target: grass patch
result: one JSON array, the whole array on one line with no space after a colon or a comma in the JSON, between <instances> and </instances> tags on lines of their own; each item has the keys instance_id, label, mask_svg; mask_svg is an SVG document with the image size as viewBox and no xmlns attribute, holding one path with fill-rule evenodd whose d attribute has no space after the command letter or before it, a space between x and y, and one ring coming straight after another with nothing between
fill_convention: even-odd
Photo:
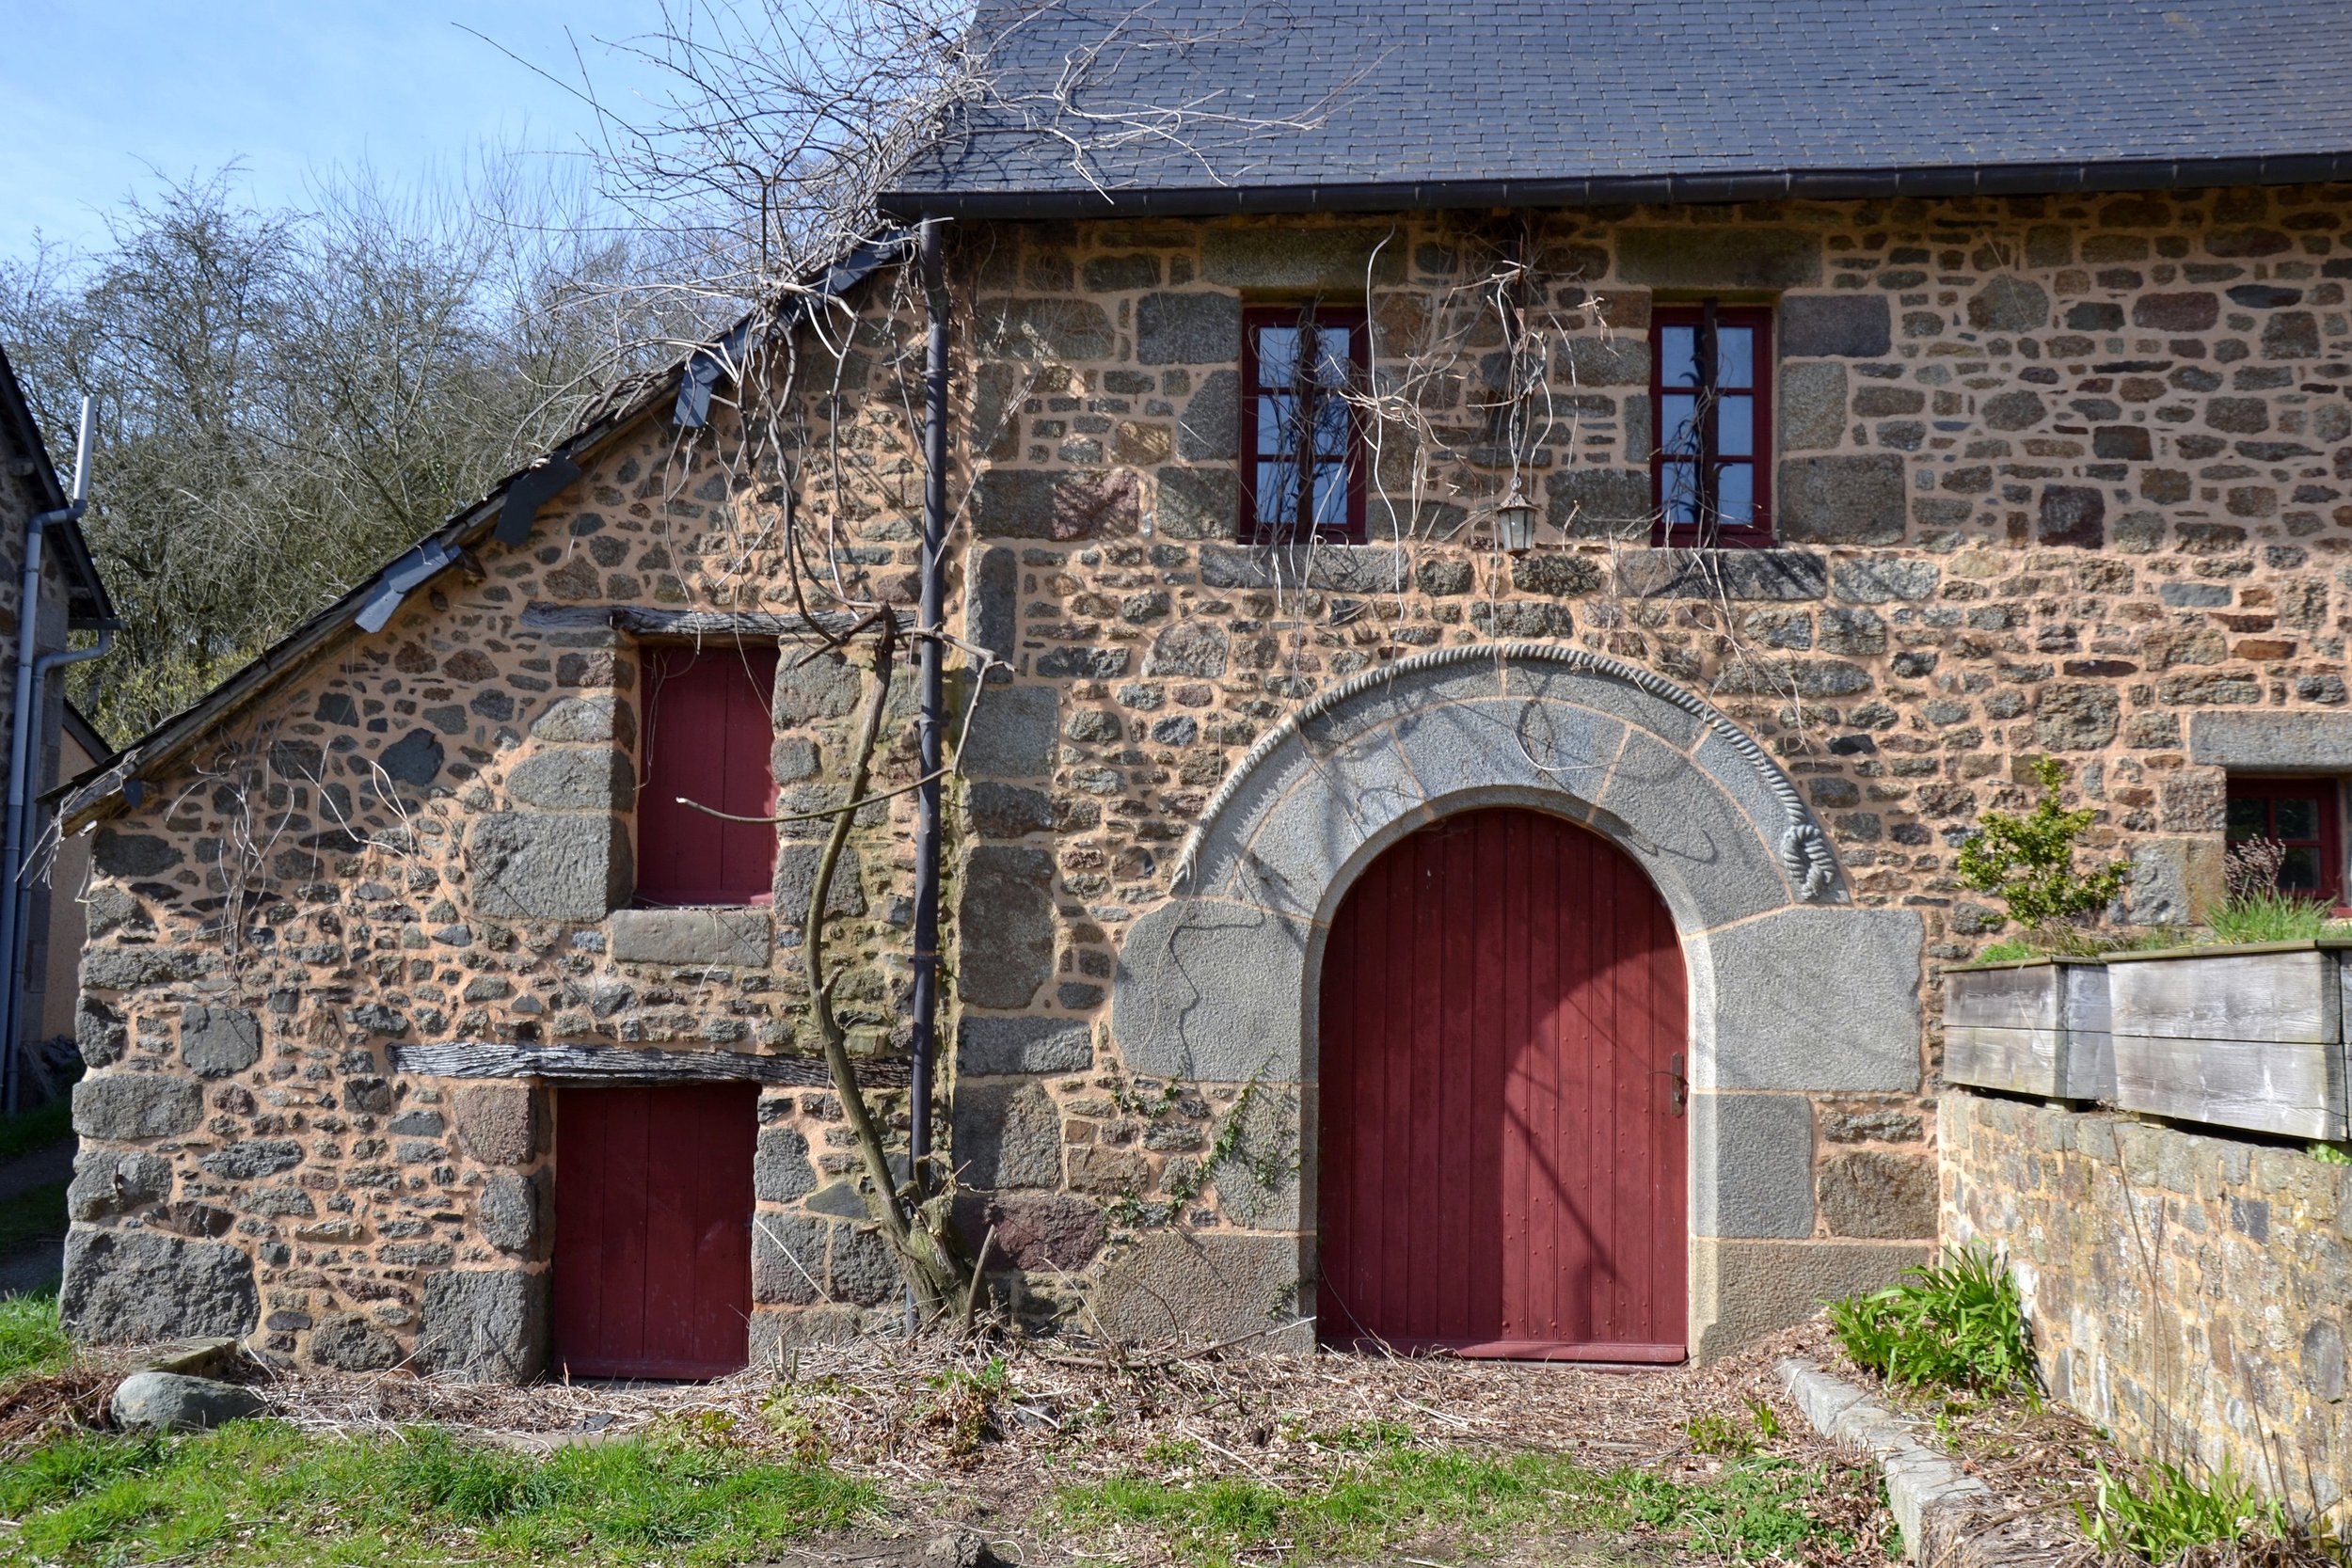
<instances>
[{"instance_id":1,"label":"grass patch","mask_svg":"<svg viewBox=\"0 0 2352 1568\"><path fill-rule=\"evenodd\" d=\"M1429 1536L1486 1542L1528 1532L1616 1536L1644 1528L1688 1549L1752 1562L1788 1558L1811 1542L1845 1550L1852 1540L1820 1515L1826 1471L1771 1457L1740 1457L1704 1481L1686 1482L1642 1470L1598 1471L1549 1453L1486 1454L1391 1446L1364 1457L1331 1478L1296 1491L1240 1477L1183 1483L1132 1475L1064 1489L1048 1507L1057 1523L1082 1533L1140 1529L1176 1560L1195 1568L1227 1568L1280 1547L1290 1560L1366 1558Z\"/></svg>"},{"instance_id":2,"label":"grass patch","mask_svg":"<svg viewBox=\"0 0 2352 1568\"><path fill-rule=\"evenodd\" d=\"M72 1135L70 1101L62 1099L12 1117L0 1117L0 1164L58 1142Z\"/></svg>"},{"instance_id":3,"label":"grass patch","mask_svg":"<svg viewBox=\"0 0 2352 1568\"><path fill-rule=\"evenodd\" d=\"M1977 954L1973 962L1999 962L2031 960L2048 956L2042 949L2026 941L2016 939L2007 939L1990 944Z\"/></svg>"},{"instance_id":4,"label":"grass patch","mask_svg":"<svg viewBox=\"0 0 2352 1568\"><path fill-rule=\"evenodd\" d=\"M63 1237L69 1228L66 1197L68 1182L59 1181L33 1188L0 1201L0 1249L8 1249L40 1237Z\"/></svg>"},{"instance_id":5,"label":"grass patch","mask_svg":"<svg viewBox=\"0 0 2352 1568\"><path fill-rule=\"evenodd\" d=\"M1969 1247L1941 1265L1906 1270L1910 1281L1830 1304L1831 1324L1850 1357L1897 1386L2032 1390L2036 1372L2017 1287L1997 1254Z\"/></svg>"},{"instance_id":6,"label":"grass patch","mask_svg":"<svg viewBox=\"0 0 2352 1568\"><path fill-rule=\"evenodd\" d=\"M2324 936L2345 934L2345 927L2331 920L2328 907L2313 899L2265 891L2232 895L2208 913L2207 922L2217 942L2228 944L2311 941Z\"/></svg>"},{"instance_id":7,"label":"grass patch","mask_svg":"<svg viewBox=\"0 0 2352 1568\"><path fill-rule=\"evenodd\" d=\"M323 1440L282 1423L260 1420L184 1438L80 1435L49 1445L0 1468L0 1515L21 1522L16 1544L31 1560L93 1565L167 1559L219 1565L326 1563L354 1567L427 1562L519 1563L556 1560L579 1565L745 1562L810 1532L845 1527L878 1505L874 1488L817 1465L777 1465L696 1430L560 1450L546 1459L466 1445L433 1428L352 1440Z\"/></svg>"},{"instance_id":8,"label":"grass patch","mask_svg":"<svg viewBox=\"0 0 2352 1568\"><path fill-rule=\"evenodd\" d=\"M2114 1476L2101 1461L2095 1508L2074 1505L2086 1534L2103 1553L2127 1552L2148 1562L2164 1563L2194 1546L2233 1543L2242 1538L2284 1539L2289 1532L2285 1513L2278 1502L2264 1500L2226 1457L2218 1469L2201 1481L2169 1464L2153 1465L2137 1483Z\"/></svg>"},{"instance_id":9,"label":"grass patch","mask_svg":"<svg viewBox=\"0 0 2352 1568\"><path fill-rule=\"evenodd\" d=\"M53 1292L0 1297L0 1382L56 1370L72 1360L72 1346L59 1323L57 1300Z\"/></svg>"}]
</instances>

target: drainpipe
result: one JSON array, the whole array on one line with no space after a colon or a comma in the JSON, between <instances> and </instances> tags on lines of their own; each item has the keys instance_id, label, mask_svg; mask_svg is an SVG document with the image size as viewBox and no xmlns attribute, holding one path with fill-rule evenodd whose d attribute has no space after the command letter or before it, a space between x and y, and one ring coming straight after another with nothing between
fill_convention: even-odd
<instances>
[{"instance_id":1,"label":"drainpipe","mask_svg":"<svg viewBox=\"0 0 2352 1568\"><path fill-rule=\"evenodd\" d=\"M949 325L942 253L942 220L926 215L919 229L918 265L928 310L924 448L926 467L917 656L919 779L913 938L914 953L911 1059L911 1148L918 1201L928 1184L924 1164L931 1146L931 1099L936 1053L941 832L941 767L944 697L944 582L946 567Z\"/></svg>"},{"instance_id":2,"label":"drainpipe","mask_svg":"<svg viewBox=\"0 0 2352 1568\"><path fill-rule=\"evenodd\" d=\"M22 927L24 907L20 885L25 859L26 823L31 794L29 775L35 763L40 663L38 653L43 544L48 527L77 521L86 510L88 462L94 436L95 404L87 396L82 400L72 497L65 508L33 513L26 523L18 616L14 707L11 717L5 839L0 845L0 956L8 960L5 975L0 977L0 1104L13 1114L19 1101L19 1041L23 976L16 958L24 948Z\"/></svg>"}]
</instances>

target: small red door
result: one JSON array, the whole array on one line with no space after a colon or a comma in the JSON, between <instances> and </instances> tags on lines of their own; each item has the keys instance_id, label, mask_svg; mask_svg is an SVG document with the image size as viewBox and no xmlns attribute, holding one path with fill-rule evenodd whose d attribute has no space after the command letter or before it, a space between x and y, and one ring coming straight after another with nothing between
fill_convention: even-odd
<instances>
[{"instance_id":1,"label":"small red door","mask_svg":"<svg viewBox=\"0 0 2352 1568\"><path fill-rule=\"evenodd\" d=\"M1598 835L1561 819L1523 810L1486 810L1454 816L1404 839L1369 866L1341 905L1325 954L1320 1015L1321 1334L1328 1343L1380 1340L1402 1349L1443 1349L1477 1355L1659 1363L1684 1359L1687 1314L1682 1053L1687 1051L1684 964L1669 914L1639 867Z\"/></svg>"},{"instance_id":2,"label":"small red door","mask_svg":"<svg viewBox=\"0 0 2352 1568\"><path fill-rule=\"evenodd\" d=\"M691 1378L723 1376L747 1365L757 1087L751 1085L717 1084L676 1087L564 1087L557 1094L556 1213L553 1291L554 1354L559 1372L574 1376Z\"/></svg>"}]
</instances>

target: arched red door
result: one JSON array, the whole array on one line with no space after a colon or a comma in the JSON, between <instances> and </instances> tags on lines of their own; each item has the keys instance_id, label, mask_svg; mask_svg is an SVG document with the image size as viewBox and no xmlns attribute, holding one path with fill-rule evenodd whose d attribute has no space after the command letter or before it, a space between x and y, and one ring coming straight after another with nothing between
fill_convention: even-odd
<instances>
[{"instance_id":1,"label":"arched red door","mask_svg":"<svg viewBox=\"0 0 2352 1568\"><path fill-rule=\"evenodd\" d=\"M1625 854L1591 831L1535 812L1497 808L1455 816L1402 840L1369 866L1343 901L1324 956L1320 1011L1320 1334L1331 1344L1369 1340L1481 1355L1643 1362L1683 1360L1686 1336L1685 972L1672 920L1645 877Z\"/></svg>"}]
</instances>

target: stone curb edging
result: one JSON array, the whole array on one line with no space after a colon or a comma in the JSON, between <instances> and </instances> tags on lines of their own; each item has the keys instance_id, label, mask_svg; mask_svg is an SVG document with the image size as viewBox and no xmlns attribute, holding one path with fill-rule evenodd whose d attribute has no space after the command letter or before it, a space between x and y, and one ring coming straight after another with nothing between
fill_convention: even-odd
<instances>
[{"instance_id":1,"label":"stone curb edging","mask_svg":"<svg viewBox=\"0 0 2352 1568\"><path fill-rule=\"evenodd\" d=\"M1782 1383L1814 1428L1839 1447L1858 1450L1882 1465L1891 1509L1900 1528L1906 1557L1923 1563L1959 1564L1960 1527L1967 1515L1994 1505L1994 1494L1979 1481L1964 1473L1948 1456L1915 1439L1907 1424L1866 1391L1797 1357L1782 1359L1776 1367Z\"/></svg>"}]
</instances>

